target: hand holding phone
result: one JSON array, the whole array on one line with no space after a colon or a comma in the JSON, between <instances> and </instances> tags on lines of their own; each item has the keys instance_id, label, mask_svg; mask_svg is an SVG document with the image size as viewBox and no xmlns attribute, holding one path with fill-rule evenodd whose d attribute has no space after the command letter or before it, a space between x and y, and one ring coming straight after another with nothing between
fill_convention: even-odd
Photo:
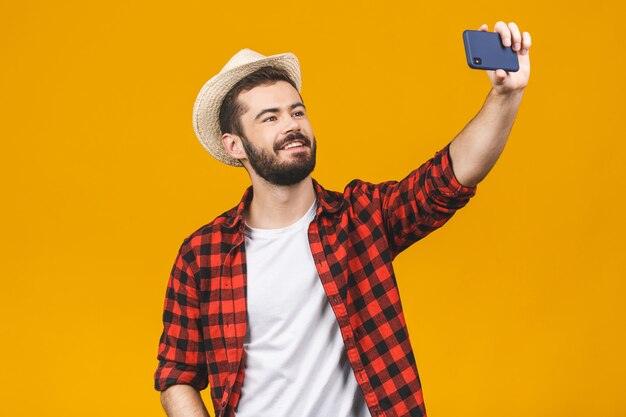
<instances>
[{"instance_id":1,"label":"hand holding phone","mask_svg":"<svg viewBox=\"0 0 626 417\"><path fill-rule=\"evenodd\" d=\"M515 22L506 23L502 21L497 21L494 27L494 32L488 32L489 28L487 24L482 24L477 31L465 31L463 35L465 44L468 65L472 68L484 69L492 85L492 91L495 95L502 96L523 92L528 83L530 72L530 61L529 52L531 45L531 38L530 33L526 31L522 32ZM482 51L487 51L484 55Z\"/></svg>"}]
</instances>

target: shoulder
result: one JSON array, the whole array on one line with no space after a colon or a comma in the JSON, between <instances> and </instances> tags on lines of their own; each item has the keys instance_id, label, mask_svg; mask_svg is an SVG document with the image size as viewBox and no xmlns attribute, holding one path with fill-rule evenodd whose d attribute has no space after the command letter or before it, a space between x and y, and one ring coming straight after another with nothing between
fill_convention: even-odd
<instances>
[{"instance_id":1,"label":"shoulder","mask_svg":"<svg viewBox=\"0 0 626 417\"><path fill-rule=\"evenodd\" d=\"M359 179L354 179L347 183L342 192L326 190L316 182L316 188L318 192L319 201L321 202L323 211L340 214L341 213L353 216L364 209L373 210L380 205L381 195L385 194L387 188L397 182L395 181L389 181L377 184Z\"/></svg>"},{"instance_id":2,"label":"shoulder","mask_svg":"<svg viewBox=\"0 0 626 417\"><path fill-rule=\"evenodd\" d=\"M203 225L188 235L183 241L181 248L181 254L187 254L187 256L195 258L202 254L207 254L215 252L215 247L219 247L220 243L226 243L233 239L233 235L237 232L236 228L232 226L236 219L237 213L237 207L234 207L218 216L210 222Z\"/></svg>"},{"instance_id":3,"label":"shoulder","mask_svg":"<svg viewBox=\"0 0 626 417\"><path fill-rule=\"evenodd\" d=\"M366 181L359 179L354 179L345 186L344 191L344 196L353 195L365 195L374 196L378 195L383 192L389 187L398 183L394 180L390 180L378 183L374 183Z\"/></svg>"},{"instance_id":4,"label":"shoulder","mask_svg":"<svg viewBox=\"0 0 626 417\"><path fill-rule=\"evenodd\" d=\"M387 181L379 183L374 183L359 179L354 179L344 186L343 192L338 191L328 190L323 187L315 180L314 181L315 188L320 199L325 202L332 205L336 204L342 201L349 200L359 195L374 194L398 182L396 181Z\"/></svg>"}]
</instances>

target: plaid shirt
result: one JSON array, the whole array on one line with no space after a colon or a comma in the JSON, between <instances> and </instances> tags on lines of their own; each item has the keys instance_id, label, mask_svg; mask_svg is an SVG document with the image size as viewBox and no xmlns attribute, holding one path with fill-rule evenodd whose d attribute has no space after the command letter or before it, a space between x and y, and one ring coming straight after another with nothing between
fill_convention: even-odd
<instances>
[{"instance_id":1,"label":"plaid shirt","mask_svg":"<svg viewBox=\"0 0 626 417\"><path fill-rule=\"evenodd\" d=\"M421 386L403 313L392 261L403 250L441 226L476 193L476 187L462 186L453 174L448 145L402 180L373 184L357 180L350 182L341 193L326 190L313 180L318 203L317 211L308 231L311 252L330 305L335 313L353 371L372 416L426 416ZM159 364L155 374L155 389L161 391L175 384L188 384L201 391L209 384L214 408L218 417L231 417L239 398L244 377L246 318L246 263L242 212L252 199L252 187L246 190L240 203L185 239L176 258L167 287L163 317L164 327L158 351Z\"/></svg>"}]
</instances>

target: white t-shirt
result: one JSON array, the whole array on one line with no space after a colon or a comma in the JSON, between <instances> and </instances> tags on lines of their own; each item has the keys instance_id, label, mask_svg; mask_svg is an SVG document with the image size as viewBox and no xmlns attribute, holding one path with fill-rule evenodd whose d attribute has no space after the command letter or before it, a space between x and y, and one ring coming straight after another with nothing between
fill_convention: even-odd
<instances>
[{"instance_id":1,"label":"white t-shirt","mask_svg":"<svg viewBox=\"0 0 626 417\"><path fill-rule=\"evenodd\" d=\"M245 373L240 399L234 413L239 417L371 417L347 356L339 327L317 272L308 242L308 226L315 216L316 202L297 223L278 229L257 229L246 227L245 246L247 265L247 299L248 325L244 343L245 357Z\"/></svg>"}]
</instances>

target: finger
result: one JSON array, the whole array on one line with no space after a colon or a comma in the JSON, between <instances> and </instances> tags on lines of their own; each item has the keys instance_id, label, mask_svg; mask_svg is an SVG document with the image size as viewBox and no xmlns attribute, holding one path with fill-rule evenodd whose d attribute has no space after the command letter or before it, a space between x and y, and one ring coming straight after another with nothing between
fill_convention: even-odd
<instances>
[{"instance_id":1,"label":"finger","mask_svg":"<svg viewBox=\"0 0 626 417\"><path fill-rule=\"evenodd\" d=\"M508 25L509 30L510 29L512 40L512 48L514 51L518 51L522 48L521 47L522 38L518 27L514 22L510 22Z\"/></svg>"},{"instance_id":2,"label":"finger","mask_svg":"<svg viewBox=\"0 0 626 417\"><path fill-rule=\"evenodd\" d=\"M482 24L478 30L483 31L488 31L488 26L487 24L483 24L483 26Z\"/></svg>"},{"instance_id":3,"label":"finger","mask_svg":"<svg viewBox=\"0 0 626 417\"><path fill-rule=\"evenodd\" d=\"M511 45L511 37L510 30L506 24L502 21L499 21L495 24L494 31L500 34L501 39L503 46L508 47L512 46Z\"/></svg>"},{"instance_id":4,"label":"finger","mask_svg":"<svg viewBox=\"0 0 626 417\"><path fill-rule=\"evenodd\" d=\"M530 32L523 32L522 35L522 42L521 55L523 55L527 54L531 45L531 37L529 33Z\"/></svg>"}]
</instances>

